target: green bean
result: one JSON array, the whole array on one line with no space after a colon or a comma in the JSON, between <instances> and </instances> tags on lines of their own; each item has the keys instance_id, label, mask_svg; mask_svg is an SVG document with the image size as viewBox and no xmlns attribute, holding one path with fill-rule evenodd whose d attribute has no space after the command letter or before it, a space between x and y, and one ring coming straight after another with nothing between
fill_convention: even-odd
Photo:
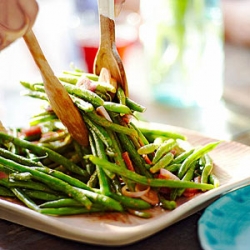
<instances>
[{"instance_id":1,"label":"green bean","mask_svg":"<svg viewBox=\"0 0 250 250\"><path fill-rule=\"evenodd\" d=\"M111 101L112 99L112 98L109 93L110 92L106 92L104 93L99 90L96 89L95 91L95 95L96 93L99 97L103 99L103 101Z\"/></svg>"},{"instance_id":2,"label":"green bean","mask_svg":"<svg viewBox=\"0 0 250 250\"><path fill-rule=\"evenodd\" d=\"M89 179L87 182L87 186L91 187L92 188L96 187L98 183L98 177L97 172L98 171L94 170Z\"/></svg>"},{"instance_id":3,"label":"green bean","mask_svg":"<svg viewBox=\"0 0 250 250\"><path fill-rule=\"evenodd\" d=\"M217 141L219 142L211 142L207 144L206 145L196 149L194 152L185 159L180 168L178 174L179 178L182 178L187 171L190 166L192 163L193 162L199 159L200 157L209 152L218 146L221 142L222 141Z\"/></svg>"},{"instance_id":4,"label":"green bean","mask_svg":"<svg viewBox=\"0 0 250 250\"><path fill-rule=\"evenodd\" d=\"M59 179L49 175L36 170L31 168L9 160L0 157L0 164L7 165L12 169L17 171L24 172L30 172L33 176L36 179L48 185L52 188L58 191L60 191L64 193L69 196L73 197L84 205L88 208L90 208L92 204L83 192L78 188L74 187L63 181Z\"/></svg>"},{"instance_id":5,"label":"green bean","mask_svg":"<svg viewBox=\"0 0 250 250\"><path fill-rule=\"evenodd\" d=\"M163 137L156 137L153 142L155 144L159 146L163 143L165 143L163 142L167 139Z\"/></svg>"},{"instance_id":6,"label":"green bean","mask_svg":"<svg viewBox=\"0 0 250 250\"><path fill-rule=\"evenodd\" d=\"M114 112L109 112L110 117L111 117L113 122L118 124L122 126L123 127L133 130L134 130L135 134L136 132L138 136L133 136L129 135L129 139L127 140L131 140L133 143L136 149L137 149L141 146L140 142L140 138L138 132L133 126L129 126L129 124L122 119L121 116L116 115Z\"/></svg>"},{"instance_id":7,"label":"green bean","mask_svg":"<svg viewBox=\"0 0 250 250\"><path fill-rule=\"evenodd\" d=\"M7 197L13 197L16 196L12 193L14 192L11 192L8 188L1 186L0 187L0 196Z\"/></svg>"},{"instance_id":8,"label":"green bean","mask_svg":"<svg viewBox=\"0 0 250 250\"><path fill-rule=\"evenodd\" d=\"M138 135L139 142L140 141L141 141L140 145L145 145L149 144L148 140L147 139L141 131L141 130L137 128L133 122L130 122L129 125L130 126L137 131Z\"/></svg>"},{"instance_id":9,"label":"green bean","mask_svg":"<svg viewBox=\"0 0 250 250\"><path fill-rule=\"evenodd\" d=\"M89 209L87 209L83 207L63 207L59 208L41 208L39 211L40 213L53 216L71 215L84 214L94 213L101 212L109 211L111 210L101 207L93 207Z\"/></svg>"},{"instance_id":10,"label":"green bean","mask_svg":"<svg viewBox=\"0 0 250 250\"><path fill-rule=\"evenodd\" d=\"M152 216L152 214L151 213L147 211L143 211L131 209L128 209L128 212L131 214L141 218L151 218Z\"/></svg>"},{"instance_id":11,"label":"green bean","mask_svg":"<svg viewBox=\"0 0 250 250\"><path fill-rule=\"evenodd\" d=\"M112 141L109 136L108 131L107 133L106 129L99 125L94 123L93 121L86 116L83 116L83 118L86 123L89 127L89 129L93 131L93 133L97 134L98 136L106 146L107 148L112 147Z\"/></svg>"},{"instance_id":12,"label":"green bean","mask_svg":"<svg viewBox=\"0 0 250 250\"><path fill-rule=\"evenodd\" d=\"M190 150L185 151L176 157L175 158L172 163L175 164L182 163L188 156L194 152L194 149L190 149Z\"/></svg>"},{"instance_id":13,"label":"green bean","mask_svg":"<svg viewBox=\"0 0 250 250\"><path fill-rule=\"evenodd\" d=\"M121 143L124 150L128 152L134 164L134 168L136 169L136 172L140 173L146 176L150 177L150 174L145 167L145 165L143 160L137 152L134 145L131 140L127 137L127 135L119 133L117 136L119 139ZM112 117L113 120L115 121L119 120L113 116Z\"/></svg>"},{"instance_id":14,"label":"green bean","mask_svg":"<svg viewBox=\"0 0 250 250\"><path fill-rule=\"evenodd\" d=\"M122 134L118 134L118 136L123 146L124 150L128 152L134 164L134 167L137 173L139 173L147 177L151 177L151 174L145 166L145 160L138 154L137 150L140 146L140 141L139 143L140 138L136 138L129 136L129 138L125 135ZM121 125L126 126L126 123L119 117L112 117L114 120L115 121L120 123ZM133 127L132 125L132 129L136 129Z\"/></svg>"},{"instance_id":15,"label":"green bean","mask_svg":"<svg viewBox=\"0 0 250 250\"><path fill-rule=\"evenodd\" d=\"M99 79L99 75L98 77L97 75L92 73L82 72L82 75L79 76L83 76L83 75L91 80L96 81L100 80Z\"/></svg>"},{"instance_id":16,"label":"green bean","mask_svg":"<svg viewBox=\"0 0 250 250\"><path fill-rule=\"evenodd\" d=\"M209 183L210 183L216 187L219 187L220 186L220 182L218 178L213 174L210 174L209 177Z\"/></svg>"},{"instance_id":17,"label":"green bean","mask_svg":"<svg viewBox=\"0 0 250 250\"><path fill-rule=\"evenodd\" d=\"M104 170L97 165L96 168L99 181L100 188L103 194L109 195L110 193L109 183L107 177L108 176L110 179L114 179L115 177L115 176L112 172L105 170ZM96 156L107 160L108 159L105 153L104 146L104 145L102 142L95 133L91 133L93 139L93 143L91 143L92 148L95 148L96 154ZM107 174L107 176L105 175Z\"/></svg>"},{"instance_id":18,"label":"green bean","mask_svg":"<svg viewBox=\"0 0 250 250\"><path fill-rule=\"evenodd\" d=\"M153 165L154 164L158 162L162 156L166 154L168 152L174 147L176 146L176 141L173 139L169 139L165 141L158 147L158 148L155 153L155 155L152 160Z\"/></svg>"},{"instance_id":19,"label":"green bean","mask_svg":"<svg viewBox=\"0 0 250 250\"><path fill-rule=\"evenodd\" d=\"M24 157L13 153L8 150L4 149L5 148L0 148L0 156L4 156L2 157L7 158L15 161L16 162L29 166L38 166L42 167L44 165L40 163L30 159Z\"/></svg>"},{"instance_id":20,"label":"green bean","mask_svg":"<svg viewBox=\"0 0 250 250\"><path fill-rule=\"evenodd\" d=\"M202 171L205 165L205 155L204 155L200 157L198 163L199 161L200 169Z\"/></svg>"},{"instance_id":21,"label":"green bean","mask_svg":"<svg viewBox=\"0 0 250 250\"><path fill-rule=\"evenodd\" d=\"M212 160L208 154L206 154L204 155L205 161L205 165L202 172L201 177L201 183L208 183L208 179L210 174L211 174L213 168L213 164Z\"/></svg>"},{"instance_id":22,"label":"green bean","mask_svg":"<svg viewBox=\"0 0 250 250\"><path fill-rule=\"evenodd\" d=\"M125 105L112 102L105 101L103 105L103 106L106 110L118 113L125 114L132 114L132 112L129 107L128 107Z\"/></svg>"},{"instance_id":23,"label":"green bean","mask_svg":"<svg viewBox=\"0 0 250 250\"><path fill-rule=\"evenodd\" d=\"M33 180L24 181L14 180L8 179L10 180L6 180L6 184L5 182L6 187L13 188L11 187L21 188L30 189L40 191L51 193L55 193L55 191L50 188L42 183L33 181ZM23 172L26 173L28 172Z\"/></svg>"},{"instance_id":24,"label":"green bean","mask_svg":"<svg viewBox=\"0 0 250 250\"><path fill-rule=\"evenodd\" d=\"M53 142L61 140L63 140L69 135L68 132L57 132L57 133L53 135L53 134L48 137L44 138L41 138L39 141L42 143L46 143Z\"/></svg>"},{"instance_id":25,"label":"green bean","mask_svg":"<svg viewBox=\"0 0 250 250\"><path fill-rule=\"evenodd\" d=\"M0 185L6 187L6 188L10 188L9 183L9 181L7 177L3 178L1 178L0 181Z\"/></svg>"},{"instance_id":26,"label":"green bean","mask_svg":"<svg viewBox=\"0 0 250 250\"><path fill-rule=\"evenodd\" d=\"M64 198L64 196L56 194L54 194L46 192L36 190L32 190L24 189L22 192L29 197L33 199L37 199L42 200L50 201L62 198L63 196Z\"/></svg>"},{"instance_id":27,"label":"green bean","mask_svg":"<svg viewBox=\"0 0 250 250\"><path fill-rule=\"evenodd\" d=\"M62 73L66 75L77 76L75 77L80 77L84 74L88 74L86 73L85 73L81 70L77 71L79 70L76 70L72 71L63 71Z\"/></svg>"},{"instance_id":28,"label":"green bean","mask_svg":"<svg viewBox=\"0 0 250 250\"><path fill-rule=\"evenodd\" d=\"M131 110L139 112L145 112L146 108L143 106L137 103L128 97L126 97L126 104Z\"/></svg>"},{"instance_id":29,"label":"green bean","mask_svg":"<svg viewBox=\"0 0 250 250\"><path fill-rule=\"evenodd\" d=\"M195 161L191 163L190 167L182 179L182 181L191 181L193 179L194 173L196 167L196 163L198 162ZM183 193L185 190L185 188L177 188L179 189L172 190L171 195L172 199L174 200L177 198L175 197L180 197Z\"/></svg>"},{"instance_id":30,"label":"green bean","mask_svg":"<svg viewBox=\"0 0 250 250\"><path fill-rule=\"evenodd\" d=\"M34 88L34 90L42 93L45 93L45 89L43 84L37 85L35 83Z\"/></svg>"},{"instance_id":31,"label":"green bean","mask_svg":"<svg viewBox=\"0 0 250 250\"><path fill-rule=\"evenodd\" d=\"M32 175L28 172L25 172L21 173L13 173L9 174L9 179L17 180L26 181L30 180L32 177Z\"/></svg>"},{"instance_id":32,"label":"green bean","mask_svg":"<svg viewBox=\"0 0 250 250\"><path fill-rule=\"evenodd\" d=\"M26 90L28 91L22 91L21 94L23 96L27 96L38 99L42 100L49 101L47 96L46 94L42 92L36 91Z\"/></svg>"},{"instance_id":33,"label":"green bean","mask_svg":"<svg viewBox=\"0 0 250 250\"><path fill-rule=\"evenodd\" d=\"M122 169L127 169L127 167L122 156L122 149L120 141L118 139L118 135L119 135L120 138L122 134L118 134L120 133L117 134L112 131L108 129L107 131L113 143L112 148L112 152L113 150L114 154L113 158L116 164L117 165ZM134 185L131 181L124 178L124 180L123 180L127 185L130 190L132 190L134 189ZM112 172L111 170L110 172Z\"/></svg>"},{"instance_id":34,"label":"green bean","mask_svg":"<svg viewBox=\"0 0 250 250\"><path fill-rule=\"evenodd\" d=\"M57 78L59 79L59 80L63 82L68 83L75 85L76 85L76 84L78 81L80 77L76 76L75 77L71 76L71 77L62 76Z\"/></svg>"},{"instance_id":35,"label":"green bean","mask_svg":"<svg viewBox=\"0 0 250 250\"><path fill-rule=\"evenodd\" d=\"M171 152L166 153L159 161L157 161L152 167L151 165L150 171L151 173L155 173L159 171L162 168L164 168L173 160L174 156Z\"/></svg>"},{"instance_id":36,"label":"green bean","mask_svg":"<svg viewBox=\"0 0 250 250\"><path fill-rule=\"evenodd\" d=\"M94 202L96 202L102 204L102 207L104 207L111 210L118 211L123 211L123 208L119 202L114 199L113 199L108 196L96 193L97 192L93 192L86 190L81 190L88 198ZM80 188L75 188L78 189Z\"/></svg>"},{"instance_id":37,"label":"green bean","mask_svg":"<svg viewBox=\"0 0 250 250\"><path fill-rule=\"evenodd\" d=\"M99 76L96 75L92 73L82 72L82 74L78 76L82 76L80 77L84 76L89 79L93 81L98 82L99 80Z\"/></svg>"},{"instance_id":38,"label":"green bean","mask_svg":"<svg viewBox=\"0 0 250 250\"><path fill-rule=\"evenodd\" d=\"M133 198L121 195L115 194L116 193L111 193L110 196L114 199L120 202L124 207L133 209L142 210L151 208L151 205L147 202L141 199L137 198Z\"/></svg>"},{"instance_id":39,"label":"green bean","mask_svg":"<svg viewBox=\"0 0 250 250\"><path fill-rule=\"evenodd\" d=\"M87 176L88 176L88 173L77 165L73 163L69 160L56 152L45 147L39 146L36 145L27 141L22 140L18 138L16 138L10 135L0 132L0 138L2 141L6 141L11 142L20 147L26 148L39 155L48 155L48 158L62 165L69 170L80 175Z\"/></svg>"},{"instance_id":40,"label":"green bean","mask_svg":"<svg viewBox=\"0 0 250 250\"><path fill-rule=\"evenodd\" d=\"M156 137L160 136L175 139L180 139L185 140L187 139L186 136L183 135L179 133L174 131L166 130L162 128L159 125L159 128L155 128L157 127L155 124L146 122L139 121L136 125L141 131L144 135L149 136L147 135L152 135Z\"/></svg>"},{"instance_id":41,"label":"green bean","mask_svg":"<svg viewBox=\"0 0 250 250\"><path fill-rule=\"evenodd\" d=\"M23 81L20 81L20 84L24 87L31 90L35 90L35 86L38 85L43 85L43 83L31 83Z\"/></svg>"},{"instance_id":42,"label":"green bean","mask_svg":"<svg viewBox=\"0 0 250 250\"><path fill-rule=\"evenodd\" d=\"M116 88L111 84L106 82L102 82L98 81L97 83L96 81L96 91L101 91L103 93L109 92L114 93L116 93Z\"/></svg>"},{"instance_id":43,"label":"green bean","mask_svg":"<svg viewBox=\"0 0 250 250\"><path fill-rule=\"evenodd\" d=\"M112 192L116 193L114 194L122 195L121 190L121 185L120 180L117 175L116 175L114 179L111 180L111 188ZM112 196L112 193L111 194Z\"/></svg>"},{"instance_id":44,"label":"green bean","mask_svg":"<svg viewBox=\"0 0 250 250\"><path fill-rule=\"evenodd\" d=\"M48 115L43 115L45 116L31 118L29 122L30 125L33 126L43 123L51 121L58 120L58 117L54 114L46 114Z\"/></svg>"},{"instance_id":45,"label":"green bean","mask_svg":"<svg viewBox=\"0 0 250 250\"><path fill-rule=\"evenodd\" d=\"M115 163L123 169L126 169L126 165L123 159L122 154L121 145L118 139L116 134L109 130L107 130L109 135L109 136L113 142L112 150L114 154L113 158L114 158Z\"/></svg>"},{"instance_id":46,"label":"green bean","mask_svg":"<svg viewBox=\"0 0 250 250\"><path fill-rule=\"evenodd\" d=\"M8 177L9 174L15 172L11 169L10 169L6 166L4 166L0 164L0 172L5 173ZM3 176L2 178L4 178Z\"/></svg>"},{"instance_id":47,"label":"green bean","mask_svg":"<svg viewBox=\"0 0 250 250\"><path fill-rule=\"evenodd\" d=\"M96 94L93 92L84 88L77 87L73 85L65 83L63 83L63 85L69 94L77 96L83 99L84 100L89 102L95 106L103 106L104 102L104 100Z\"/></svg>"},{"instance_id":48,"label":"green bean","mask_svg":"<svg viewBox=\"0 0 250 250\"><path fill-rule=\"evenodd\" d=\"M155 179L148 178L126 169L122 169L118 166L115 164L110 162L103 159L101 159L92 155L84 156L87 158L92 162L99 165L103 168L108 169L113 172L117 174L133 181L147 186L156 187L160 187L181 188L191 188L204 189L209 190L214 188L214 186L210 184L206 184L196 183L188 181L175 180Z\"/></svg>"},{"instance_id":49,"label":"green bean","mask_svg":"<svg viewBox=\"0 0 250 250\"><path fill-rule=\"evenodd\" d=\"M154 143L149 143L151 144L147 144L141 147L137 150L138 154L142 155L147 154L153 153L153 152L160 146Z\"/></svg>"},{"instance_id":50,"label":"green bean","mask_svg":"<svg viewBox=\"0 0 250 250\"><path fill-rule=\"evenodd\" d=\"M123 90L120 86L118 86L116 94L118 99L119 100L121 104L126 105L126 98L125 94Z\"/></svg>"},{"instance_id":51,"label":"green bean","mask_svg":"<svg viewBox=\"0 0 250 250\"><path fill-rule=\"evenodd\" d=\"M180 163L173 163L173 162L172 160L171 164L164 167L165 169L173 173L174 172L178 172L179 169L181 165Z\"/></svg>"},{"instance_id":52,"label":"green bean","mask_svg":"<svg viewBox=\"0 0 250 250\"><path fill-rule=\"evenodd\" d=\"M34 169L43 173L50 175L59 179L63 181L68 183L73 186L84 189L95 192L93 190L93 189L88 186L83 182L71 176L60 171L59 171L45 167L35 167L31 168Z\"/></svg>"},{"instance_id":53,"label":"green bean","mask_svg":"<svg viewBox=\"0 0 250 250\"><path fill-rule=\"evenodd\" d=\"M56 177L57 178L64 181L64 182L68 183L73 186L79 188L77 189L82 189L82 191L86 196L92 200L99 202L104 206L111 206L108 204L108 205L105 203L110 203L116 210L121 210L121 208L119 204L108 197L104 195L99 194L98 196L93 189L77 179L74 178L68 175L55 170L51 170L47 168L34 168L37 169L39 171L44 172Z\"/></svg>"},{"instance_id":54,"label":"green bean","mask_svg":"<svg viewBox=\"0 0 250 250\"><path fill-rule=\"evenodd\" d=\"M167 200L161 195L159 196L160 202L160 206L165 209L168 210L172 210L176 208L177 206L177 205L176 201L172 200Z\"/></svg>"},{"instance_id":55,"label":"green bean","mask_svg":"<svg viewBox=\"0 0 250 250\"><path fill-rule=\"evenodd\" d=\"M86 112L90 112L94 110L94 108L92 104L88 102L83 100L80 98L73 95L70 95L71 98L74 103L79 109L84 111Z\"/></svg>"},{"instance_id":56,"label":"green bean","mask_svg":"<svg viewBox=\"0 0 250 250\"><path fill-rule=\"evenodd\" d=\"M40 208L52 208L69 207L83 207L82 204L75 200L71 198L62 198L58 199L49 201L47 201L39 205Z\"/></svg>"},{"instance_id":57,"label":"green bean","mask_svg":"<svg viewBox=\"0 0 250 250\"><path fill-rule=\"evenodd\" d=\"M27 207L38 212L40 211L40 208L25 194L19 189L17 188L11 188L11 190L19 200L23 202Z\"/></svg>"},{"instance_id":58,"label":"green bean","mask_svg":"<svg viewBox=\"0 0 250 250\"><path fill-rule=\"evenodd\" d=\"M119 133L123 133L131 136L138 137L138 136L137 132L133 129L121 126L122 125L116 124L107 120L106 118L102 117L95 112L88 112L90 113L86 113L86 114L91 120L97 124L114 131Z\"/></svg>"}]
</instances>

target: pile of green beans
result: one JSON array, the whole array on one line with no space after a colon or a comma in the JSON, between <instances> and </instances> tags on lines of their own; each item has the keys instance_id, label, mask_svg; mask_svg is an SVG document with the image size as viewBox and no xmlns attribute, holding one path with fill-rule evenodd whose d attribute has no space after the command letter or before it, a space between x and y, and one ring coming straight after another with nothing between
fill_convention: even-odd
<instances>
[{"instance_id":1,"label":"pile of green beans","mask_svg":"<svg viewBox=\"0 0 250 250\"><path fill-rule=\"evenodd\" d=\"M133 122L132 116L145 111L145 107L128 98L119 86L116 91L112 85L98 81L98 76L77 70L65 72L58 78L62 83L81 113L89 132L89 147L83 147L73 140L58 119L54 111L46 107L39 113L31 117L30 126L40 126L42 130L41 137L33 141L23 137L22 128L10 128L8 133L0 132L0 172L3 176L0 180L0 196L11 197L19 200L28 207L40 213L54 216L90 213L125 212L147 219L151 216L150 209L156 206L160 206L164 209L174 209L177 205L178 198L184 194L186 189L194 189L203 192L217 187L219 183L213 172L214 164L208 153L216 147L220 142L214 142L198 147L183 148L182 143L187 139L184 135L171 131L165 131L143 128L138 124ZM121 190L125 184L130 192L134 192L137 184L149 187L158 195L159 203L154 205L140 197L136 198L125 196ZM24 95L43 100L49 107L49 102L44 90L43 83L29 83L24 81L20 83L26 88ZM91 90L77 86L77 82L83 76L88 78L95 85L95 89ZM162 168L166 170L176 177L175 179L160 177ZM98 110L101 106L109 118L99 115ZM124 153L128 154L133 170L128 168L128 159L124 159ZM162 192L167 188L168 192ZM195 181L199 177L199 182Z\"/></svg>"}]
</instances>

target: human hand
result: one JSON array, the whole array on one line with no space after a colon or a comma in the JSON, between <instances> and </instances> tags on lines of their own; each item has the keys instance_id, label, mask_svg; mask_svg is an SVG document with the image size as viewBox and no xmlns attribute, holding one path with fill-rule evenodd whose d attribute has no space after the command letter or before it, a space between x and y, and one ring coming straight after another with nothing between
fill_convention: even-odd
<instances>
[{"instance_id":1,"label":"human hand","mask_svg":"<svg viewBox=\"0 0 250 250\"><path fill-rule=\"evenodd\" d=\"M36 0L0 0L0 50L5 48L17 39L21 37L29 31L32 27L35 21L38 11L38 5Z\"/></svg>"}]
</instances>

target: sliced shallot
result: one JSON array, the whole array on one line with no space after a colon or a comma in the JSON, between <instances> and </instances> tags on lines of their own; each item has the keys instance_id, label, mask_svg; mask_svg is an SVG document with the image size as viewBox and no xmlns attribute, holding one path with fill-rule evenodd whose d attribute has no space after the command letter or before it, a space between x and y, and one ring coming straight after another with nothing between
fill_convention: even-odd
<instances>
[{"instance_id":1,"label":"sliced shallot","mask_svg":"<svg viewBox=\"0 0 250 250\"><path fill-rule=\"evenodd\" d=\"M112 121L108 113L104 107L102 106L98 106L100 107L96 108L97 113L102 116L106 118L108 121L112 122Z\"/></svg>"},{"instance_id":2,"label":"sliced shallot","mask_svg":"<svg viewBox=\"0 0 250 250\"><path fill-rule=\"evenodd\" d=\"M144 195L147 194L147 193L150 189L149 185L148 187L145 188L147 189L139 190L138 189L135 191L129 191L126 185L124 186L123 186L121 191L123 195L130 197L136 198L140 198ZM136 187L138 185L137 183Z\"/></svg>"}]
</instances>

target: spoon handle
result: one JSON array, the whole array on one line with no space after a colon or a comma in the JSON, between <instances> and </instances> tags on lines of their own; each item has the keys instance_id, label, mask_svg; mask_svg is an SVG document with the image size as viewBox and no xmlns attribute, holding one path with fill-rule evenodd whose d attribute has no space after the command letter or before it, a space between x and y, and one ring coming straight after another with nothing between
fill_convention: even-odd
<instances>
[{"instance_id":1,"label":"spoon handle","mask_svg":"<svg viewBox=\"0 0 250 250\"><path fill-rule=\"evenodd\" d=\"M38 42L32 30L30 30L25 36L24 34L24 39L33 58L36 64L41 72L43 78L50 78L54 76L54 74L44 55Z\"/></svg>"}]
</instances>

